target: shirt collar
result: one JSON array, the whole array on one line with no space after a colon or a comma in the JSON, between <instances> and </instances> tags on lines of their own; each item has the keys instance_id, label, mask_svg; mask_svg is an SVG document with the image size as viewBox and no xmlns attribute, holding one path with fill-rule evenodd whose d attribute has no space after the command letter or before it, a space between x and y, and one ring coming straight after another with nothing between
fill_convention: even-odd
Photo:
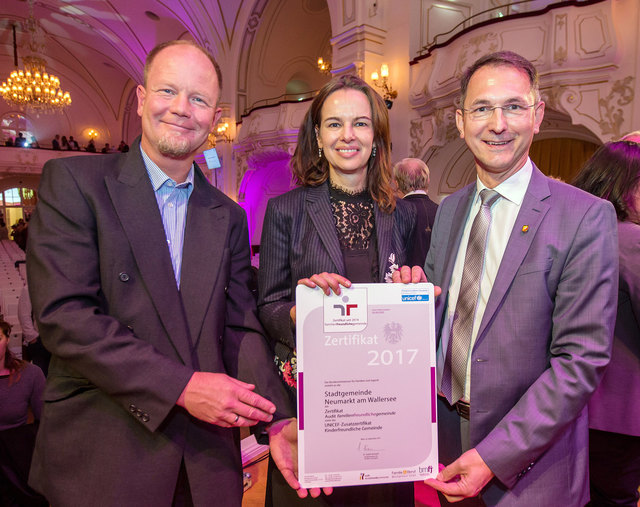
<instances>
[{"instance_id":1,"label":"shirt collar","mask_svg":"<svg viewBox=\"0 0 640 507\"><path fill-rule=\"evenodd\" d=\"M185 183L187 188L193 185L194 177L194 165L192 164L189 172L184 182L179 183L175 181L163 172L161 168L154 162L151 159L145 152L140 145L140 149L147 172L151 181L155 193L168 181L172 181L177 187Z\"/></svg>"},{"instance_id":2,"label":"shirt collar","mask_svg":"<svg viewBox=\"0 0 640 507\"><path fill-rule=\"evenodd\" d=\"M533 170L533 165L529 157L522 168L494 188L501 196L519 206L521 205L530 181ZM477 190L476 198L479 198L479 193L487 187L477 178L476 184Z\"/></svg>"},{"instance_id":3,"label":"shirt collar","mask_svg":"<svg viewBox=\"0 0 640 507\"><path fill-rule=\"evenodd\" d=\"M421 189L419 189L407 193L404 197L406 197L412 195L427 195L427 192Z\"/></svg>"}]
</instances>

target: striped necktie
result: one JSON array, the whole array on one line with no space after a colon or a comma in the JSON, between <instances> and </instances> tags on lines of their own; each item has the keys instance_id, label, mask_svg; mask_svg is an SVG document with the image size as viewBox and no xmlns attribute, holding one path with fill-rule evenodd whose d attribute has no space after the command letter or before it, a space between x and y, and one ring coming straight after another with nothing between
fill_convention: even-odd
<instances>
[{"instance_id":1,"label":"striped necktie","mask_svg":"<svg viewBox=\"0 0 640 507\"><path fill-rule=\"evenodd\" d=\"M451 330L451 334L444 365L441 390L451 405L455 404L464 394L468 356L470 352L471 339L479 292L481 278L489 229L491 222L491 207L501 195L497 192L489 189L483 189L480 193L481 205L472 225L464 261L462 278Z\"/></svg>"}]
</instances>

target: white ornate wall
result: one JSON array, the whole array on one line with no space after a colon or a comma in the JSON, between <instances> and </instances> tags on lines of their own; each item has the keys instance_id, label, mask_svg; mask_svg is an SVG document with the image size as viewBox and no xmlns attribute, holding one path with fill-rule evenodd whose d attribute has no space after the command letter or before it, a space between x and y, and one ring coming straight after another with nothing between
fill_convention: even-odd
<instances>
[{"instance_id":1,"label":"white ornate wall","mask_svg":"<svg viewBox=\"0 0 640 507\"><path fill-rule=\"evenodd\" d=\"M123 135L129 143L140 129L134 90L141 78L144 55L159 39L192 38L210 48L220 63L225 81L221 99L225 117L230 118L233 144L217 142L224 168L217 172L219 188L232 197L246 202L242 184L246 171L258 172L263 161L270 168L269 189L287 188L288 179L274 186L272 179L288 176L272 169L292 153L299 124L309 103L289 104L254 111L236 127L235 121L251 103L284 93L289 80L306 81L311 89L318 89L329 78L314 69L317 56L331 54L334 72L359 72L365 79L384 62L389 65L392 85L399 93L390 112L394 162L409 155L426 159L432 171L432 198L451 193L473 176L473 163L455 128L453 116L459 77L464 67L481 54L498 49L513 49L533 60L541 72L542 95L549 108L540 137L572 137L600 143L640 127L637 71L640 66L640 1L634 0L579 1L576 6L557 8L540 15L505 20L472 29L464 24L456 40L434 49L429 57L414 61L422 48L432 42L436 34L447 30L472 14L507 3L503 0L287 0L182 1L171 3L147 0L114 6L113 2L95 0L91 8L61 11L55 1L37 0L36 13L43 21L48 39L48 61L74 95L74 109L61 116L33 118L41 144L48 144L55 133L77 135L87 126L104 130L97 146L107 140L116 145ZM29 175L33 169L11 150L2 155L14 159L10 171ZM7 10L13 20L24 16L25 2L9 0ZM536 0L504 12L509 15L517 8L524 12L549 4L551 0ZM0 60L10 66L12 55L5 35ZM159 14L156 21L144 14L147 9ZM491 14L484 14L477 18L489 23ZM263 180L253 176L246 180L256 182ZM0 113L8 110L1 102ZM54 51L64 44L65 51Z\"/></svg>"},{"instance_id":2,"label":"white ornate wall","mask_svg":"<svg viewBox=\"0 0 640 507\"><path fill-rule=\"evenodd\" d=\"M459 79L463 70L477 58L493 51L510 50L520 53L534 63L539 70L542 96L546 104L548 113L539 138L546 136L578 138L600 143L615 139L640 125L640 106L633 100L639 85L635 76L639 61L638 36L640 5L636 0L614 0L554 9L542 15L509 20L474 29L445 46L433 50L430 56L414 61L411 67L410 88L410 104L417 117L410 121L411 155L425 159L431 168L432 188L438 196L448 195L473 177L473 161L455 129L455 100L459 92Z\"/></svg>"}]
</instances>

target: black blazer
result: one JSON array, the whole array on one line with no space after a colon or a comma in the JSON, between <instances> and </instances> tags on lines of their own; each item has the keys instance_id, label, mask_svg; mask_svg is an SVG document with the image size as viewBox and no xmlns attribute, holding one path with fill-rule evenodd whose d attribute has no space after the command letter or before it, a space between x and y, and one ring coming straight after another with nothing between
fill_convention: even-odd
<instances>
[{"instance_id":1,"label":"black blazer","mask_svg":"<svg viewBox=\"0 0 640 507\"><path fill-rule=\"evenodd\" d=\"M271 339L274 346L278 343L295 350L295 337L289 314L291 307L295 305L295 288L299 279L326 271L345 275L345 268L331 208L328 186L326 182L318 187L301 187L272 199L268 203L262 232L259 277L259 316ZM374 201L375 224L379 264L379 282L383 282L393 266L401 266L408 261L407 253L411 243L415 225L415 209L398 199L395 211L391 214L383 213Z\"/></svg>"},{"instance_id":2,"label":"black blazer","mask_svg":"<svg viewBox=\"0 0 640 507\"><path fill-rule=\"evenodd\" d=\"M31 299L43 342L53 355L44 396L45 403L31 471L32 486L43 492L53 505L170 505L182 460L186 464L195 505L240 505L242 493L241 466L237 431L197 421L174 404L195 370L227 373L252 383L289 415L287 394L278 377L247 286L250 274L247 222L242 209L208 183L196 167L193 191L188 204L182 260L181 289L177 289L158 205L140 153L138 139L127 154L104 155L96 158L74 157L49 161L44 167L36 212L31 222L27 259Z\"/></svg>"},{"instance_id":3,"label":"black blazer","mask_svg":"<svg viewBox=\"0 0 640 507\"><path fill-rule=\"evenodd\" d=\"M409 254L409 265L413 265L424 266L431 239L431 231L434 223L438 205L434 202L425 194L412 194L404 197L404 202L410 202L416 209L417 214L416 221L416 230L412 248Z\"/></svg>"}]
</instances>

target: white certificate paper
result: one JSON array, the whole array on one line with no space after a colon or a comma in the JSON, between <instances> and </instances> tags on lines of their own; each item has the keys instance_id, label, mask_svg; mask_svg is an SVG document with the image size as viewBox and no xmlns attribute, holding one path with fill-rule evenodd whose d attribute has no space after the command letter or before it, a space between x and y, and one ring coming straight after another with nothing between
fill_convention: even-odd
<instances>
[{"instance_id":1,"label":"white certificate paper","mask_svg":"<svg viewBox=\"0 0 640 507\"><path fill-rule=\"evenodd\" d=\"M353 284L350 289L341 288L341 295L326 296L321 290L299 285L296 289L298 398L298 464L299 480L303 488L415 481L435 477L438 471L436 408L435 330L433 284Z\"/></svg>"}]
</instances>

